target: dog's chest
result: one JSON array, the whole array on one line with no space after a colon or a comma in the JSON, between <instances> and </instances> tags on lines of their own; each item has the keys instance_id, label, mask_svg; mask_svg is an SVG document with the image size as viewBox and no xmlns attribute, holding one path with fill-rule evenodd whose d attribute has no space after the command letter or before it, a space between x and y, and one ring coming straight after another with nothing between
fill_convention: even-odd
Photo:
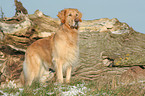
<instances>
[{"instance_id":1,"label":"dog's chest","mask_svg":"<svg viewBox=\"0 0 145 96\"><path fill-rule=\"evenodd\" d=\"M61 37L55 41L55 46L54 44L55 48L53 49L55 49L53 53L54 53L54 57L56 58L60 58L64 60L72 62L71 61L73 60L74 62L76 58L77 60L78 56L79 49L77 39L78 41L78 37L73 38L73 37L70 38L65 36L63 37L64 36Z\"/></svg>"}]
</instances>

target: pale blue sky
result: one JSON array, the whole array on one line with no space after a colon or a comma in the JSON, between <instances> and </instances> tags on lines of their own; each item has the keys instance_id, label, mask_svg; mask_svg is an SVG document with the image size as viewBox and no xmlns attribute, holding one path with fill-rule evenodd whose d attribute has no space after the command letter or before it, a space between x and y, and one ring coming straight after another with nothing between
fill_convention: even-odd
<instances>
[{"instance_id":1,"label":"pale blue sky","mask_svg":"<svg viewBox=\"0 0 145 96\"><path fill-rule=\"evenodd\" d=\"M23 4L26 9L28 10L29 14L32 14L38 9L44 13L45 14L50 16L54 18L57 18L57 14L61 9L68 8L76 8L80 10L83 14L83 19L86 20L90 20L104 18L116 18L120 20L121 22L125 22L134 29L139 32L144 33L145 33L145 0L20 0ZM0 7L2 7L5 14L5 16L10 17L14 16L15 12L14 0L0 0Z\"/></svg>"}]
</instances>

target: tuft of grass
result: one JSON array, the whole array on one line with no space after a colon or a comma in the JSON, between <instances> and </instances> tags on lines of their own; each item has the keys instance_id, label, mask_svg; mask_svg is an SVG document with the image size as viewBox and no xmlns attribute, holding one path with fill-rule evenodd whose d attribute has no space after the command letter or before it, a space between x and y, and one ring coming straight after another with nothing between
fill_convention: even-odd
<instances>
[{"instance_id":1,"label":"tuft of grass","mask_svg":"<svg viewBox=\"0 0 145 96\"><path fill-rule=\"evenodd\" d=\"M10 88L0 89L0 94L2 95L6 94L4 95L25 96L60 96L141 96L145 95L145 86L144 88L145 83L136 83L127 85L123 85L118 82L118 78L114 76L115 77L110 76L110 78L105 78L107 79L101 78L100 79L93 81L85 81L77 79L72 79L72 82L69 84L61 84L53 83L41 84L37 82L34 82L31 86L22 88Z\"/></svg>"}]
</instances>

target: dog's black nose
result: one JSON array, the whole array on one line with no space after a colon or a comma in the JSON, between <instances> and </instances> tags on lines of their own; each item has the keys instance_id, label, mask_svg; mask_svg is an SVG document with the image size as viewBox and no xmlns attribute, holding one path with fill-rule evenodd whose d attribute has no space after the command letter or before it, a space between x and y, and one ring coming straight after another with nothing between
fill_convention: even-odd
<instances>
[{"instance_id":1,"label":"dog's black nose","mask_svg":"<svg viewBox=\"0 0 145 96\"><path fill-rule=\"evenodd\" d=\"M50 68L49 67L49 71L53 72L54 73L56 71L54 70Z\"/></svg>"}]
</instances>

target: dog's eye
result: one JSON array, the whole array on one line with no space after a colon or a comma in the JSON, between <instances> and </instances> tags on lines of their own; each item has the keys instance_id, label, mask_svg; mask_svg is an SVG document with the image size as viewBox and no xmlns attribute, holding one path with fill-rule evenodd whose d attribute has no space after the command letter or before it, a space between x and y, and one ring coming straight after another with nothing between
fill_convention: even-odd
<instances>
[{"instance_id":1,"label":"dog's eye","mask_svg":"<svg viewBox=\"0 0 145 96\"><path fill-rule=\"evenodd\" d=\"M78 14L75 15L78 16Z\"/></svg>"},{"instance_id":2,"label":"dog's eye","mask_svg":"<svg viewBox=\"0 0 145 96\"><path fill-rule=\"evenodd\" d=\"M72 14L69 14L69 16L72 16Z\"/></svg>"}]
</instances>

